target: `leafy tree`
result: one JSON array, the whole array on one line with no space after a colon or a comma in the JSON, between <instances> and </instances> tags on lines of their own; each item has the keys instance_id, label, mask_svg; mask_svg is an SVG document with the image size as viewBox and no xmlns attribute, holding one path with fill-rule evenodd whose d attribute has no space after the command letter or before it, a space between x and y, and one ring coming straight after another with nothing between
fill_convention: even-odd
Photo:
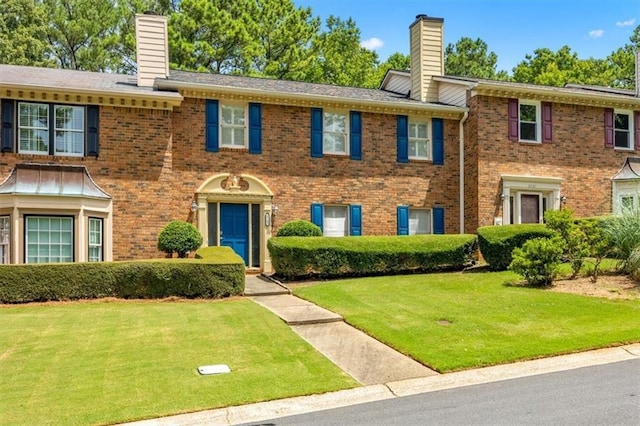
<instances>
[{"instance_id":1,"label":"leafy tree","mask_svg":"<svg viewBox=\"0 0 640 426\"><path fill-rule=\"evenodd\" d=\"M0 59L3 63L17 65L48 66L55 66L54 62L47 58L48 46L46 39L46 15L38 0L3 0L0 4Z\"/></svg>"},{"instance_id":2,"label":"leafy tree","mask_svg":"<svg viewBox=\"0 0 640 426\"><path fill-rule=\"evenodd\" d=\"M581 269L584 262L584 258L590 254L590 249L585 232L577 225L574 219L573 211L569 209L551 210L545 212L544 221L547 227L557 232L564 243L563 250L563 257L570 262L572 269L572 279L577 277Z\"/></svg>"},{"instance_id":3,"label":"leafy tree","mask_svg":"<svg viewBox=\"0 0 640 426\"><path fill-rule=\"evenodd\" d=\"M506 72L497 73L497 56L493 51L488 52L488 44L479 38L473 40L467 37L463 37L454 44L448 44L445 49L445 74L457 76L490 79L506 79Z\"/></svg>"},{"instance_id":4,"label":"leafy tree","mask_svg":"<svg viewBox=\"0 0 640 426\"><path fill-rule=\"evenodd\" d=\"M374 88L379 86L387 72L390 70L395 70L406 71L410 69L410 56L399 52L395 52L389 56L386 61L380 63L370 75L367 82L365 83L365 87L369 87Z\"/></svg>"},{"instance_id":5,"label":"leafy tree","mask_svg":"<svg viewBox=\"0 0 640 426\"><path fill-rule=\"evenodd\" d=\"M49 44L52 58L56 61L58 67L63 68L94 71L116 71L120 70L121 59L117 53L117 47L120 41L118 30L118 24L120 20L118 10L112 0L43 0L42 5L49 22L46 28L46 39Z\"/></svg>"},{"instance_id":6,"label":"leafy tree","mask_svg":"<svg viewBox=\"0 0 640 426\"><path fill-rule=\"evenodd\" d=\"M320 20L312 16L311 8L296 8L291 0L256 0L257 13L252 16L255 20L257 32L253 34L258 47L257 53L253 60L253 73L263 76L289 80L300 80L315 58L314 52L311 47L313 37L318 33L320 26Z\"/></svg>"},{"instance_id":7,"label":"leafy tree","mask_svg":"<svg viewBox=\"0 0 640 426\"><path fill-rule=\"evenodd\" d=\"M190 70L207 71L216 73L237 74L248 74L252 60L258 52L257 42L254 36L258 31L257 23L252 17L257 11L256 2L251 0L181 0L179 6L179 12L171 14L169 21L169 38L170 62L172 67Z\"/></svg>"},{"instance_id":8,"label":"leafy tree","mask_svg":"<svg viewBox=\"0 0 640 426\"><path fill-rule=\"evenodd\" d=\"M350 18L346 21L332 15L326 21L327 30L315 37L312 44L314 49L318 54L318 58L313 64L304 78L305 81L338 85L362 87L371 82L370 76L378 62L378 58L376 53L360 46L361 39L360 32L354 20Z\"/></svg>"},{"instance_id":9,"label":"leafy tree","mask_svg":"<svg viewBox=\"0 0 640 426\"><path fill-rule=\"evenodd\" d=\"M637 51L640 50L640 26L638 24L630 38L630 43L626 44L622 47L611 53L606 59L607 68L609 69L612 76L611 86L629 89L635 89L635 56Z\"/></svg>"}]
</instances>

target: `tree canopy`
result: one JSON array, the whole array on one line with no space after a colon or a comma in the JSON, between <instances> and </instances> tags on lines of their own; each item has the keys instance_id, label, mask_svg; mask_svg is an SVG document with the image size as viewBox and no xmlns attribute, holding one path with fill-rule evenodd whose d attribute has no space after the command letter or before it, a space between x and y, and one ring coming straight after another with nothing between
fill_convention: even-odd
<instances>
[{"instance_id":1,"label":"tree canopy","mask_svg":"<svg viewBox=\"0 0 640 426\"><path fill-rule=\"evenodd\" d=\"M170 67L181 69L363 87L377 87L388 69L409 69L410 56L397 51L381 63L376 52L362 46L361 34L355 20L330 16L323 22L310 8L296 7L292 0L1 0L0 5L0 61L11 64L129 73L135 73L135 14L151 10L168 17ZM628 42L603 59L581 59L568 45L554 51L543 46L526 55L511 71L497 70L498 57L482 39L465 37L445 47L445 74L546 85L563 86L568 83L590 84L631 89L635 87L635 53L640 47L640 24L635 29Z\"/></svg>"}]
</instances>

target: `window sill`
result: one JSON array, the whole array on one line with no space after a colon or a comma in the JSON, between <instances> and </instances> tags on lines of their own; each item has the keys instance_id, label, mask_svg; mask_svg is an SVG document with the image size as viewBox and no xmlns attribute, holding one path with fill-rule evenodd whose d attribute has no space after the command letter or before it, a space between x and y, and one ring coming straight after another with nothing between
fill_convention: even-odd
<instances>
[{"instance_id":1,"label":"window sill","mask_svg":"<svg viewBox=\"0 0 640 426\"><path fill-rule=\"evenodd\" d=\"M409 157L409 162L423 162L421 163L429 162L433 162L433 160L432 158L420 157Z\"/></svg>"},{"instance_id":2,"label":"window sill","mask_svg":"<svg viewBox=\"0 0 640 426\"><path fill-rule=\"evenodd\" d=\"M248 152L248 148L245 146L239 147L241 146L220 146L219 149L219 151L227 151L244 152Z\"/></svg>"},{"instance_id":3,"label":"window sill","mask_svg":"<svg viewBox=\"0 0 640 426\"><path fill-rule=\"evenodd\" d=\"M523 140L518 140L518 143L530 145L542 145L541 141L537 141Z\"/></svg>"},{"instance_id":4,"label":"window sill","mask_svg":"<svg viewBox=\"0 0 640 426\"><path fill-rule=\"evenodd\" d=\"M616 147L612 148L616 151L630 152L634 151L634 148L618 147Z\"/></svg>"},{"instance_id":5,"label":"window sill","mask_svg":"<svg viewBox=\"0 0 640 426\"><path fill-rule=\"evenodd\" d=\"M324 157L325 156L338 157L349 157L349 153L330 152L323 152Z\"/></svg>"}]
</instances>

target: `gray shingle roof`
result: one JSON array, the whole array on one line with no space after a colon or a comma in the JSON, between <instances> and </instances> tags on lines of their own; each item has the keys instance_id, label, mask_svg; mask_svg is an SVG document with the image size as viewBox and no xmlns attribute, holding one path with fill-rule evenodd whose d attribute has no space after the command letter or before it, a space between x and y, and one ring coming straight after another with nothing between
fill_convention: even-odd
<instances>
[{"instance_id":1,"label":"gray shingle roof","mask_svg":"<svg viewBox=\"0 0 640 426\"><path fill-rule=\"evenodd\" d=\"M156 92L150 87L137 87L137 76L129 75L47 68L32 67L0 64L0 85L14 85L45 89L63 89L90 92L109 92L122 95L169 96L174 95L167 92ZM180 98L179 94L175 94L176 98Z\"/></svg>"},{"instance_id":2,"label":"gray shingle roof","mask_svg":"<svg viewBox=\"0 0 640 426\"><path fill-rule=\"evenodd\" d=\"M171 70L167 82L162 82L162 86L169 85L173 82L200 85L216 86L256 90L267 93L294 94L302 94L334 97L338 99L344 99L363 100L383 102L405 102L415 104L420 102L408 98L403 95L382 90L350 87L321 84L251 77L232 76L228 75Z\"/></svg>"}]
</instances>

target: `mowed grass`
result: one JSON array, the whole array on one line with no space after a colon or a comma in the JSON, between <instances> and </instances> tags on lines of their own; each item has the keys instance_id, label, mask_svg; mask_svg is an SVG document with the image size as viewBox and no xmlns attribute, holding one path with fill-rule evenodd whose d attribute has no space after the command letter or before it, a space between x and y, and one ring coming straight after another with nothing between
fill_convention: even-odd
<instances>
[{"instance_id":1,"label":"mowed grass","mask_svg":"<svg viewBox=\"0 0 640 426\"><path fill-rule=\"evenodd\" d=\"M522 279L511 272L485 273L455 273L378 277L335 281L309 286L303 286L293 289L296 295L343 315L347 322L437 371L444 372L516 361L640 341L640 300L611 300L568 294L508 284Z\"/></svg>"},{"instance_id":2,"label":"mowed grass","mask_svg":"<svg viewBox=\"0 0 640 426\"><path fill-rule=\"evenodd\" d=\"M25 424L104 424L315 393L354 387L357 383L297 336L277 317L250 300L237 299L224 301L158 302L117 301L106 303L95 302L41 305L0 306L0 421L2 425ZM226 363L233 371L229 374L202 376L197 373L197 366Z\"/></svg>"}]
</instances>

